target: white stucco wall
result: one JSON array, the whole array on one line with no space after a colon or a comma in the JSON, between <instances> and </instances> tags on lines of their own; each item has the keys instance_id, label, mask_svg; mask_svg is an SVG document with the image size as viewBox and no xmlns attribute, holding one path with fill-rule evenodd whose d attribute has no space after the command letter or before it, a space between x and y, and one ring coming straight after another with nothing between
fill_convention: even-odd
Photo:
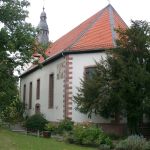
<instances>
[{"instance_id":1,"label":"white stucco wall","mask_svg":"<svg viewBox=\"0 0 150 150\"><path fill-rule=\"evenodd\" d=\"M27 109L28 115L33 115L35 112L35 106L38 102L40 105L40 110L45 116L49 121L57 121L61 119L63 119L63 88L64 80L63 78L59 79L57 79L58 68L59 64L61 64L66 60L63 58L61 58L56 61L49 64L40 69L37 70L30 74L26 76L21 79L21 97L23 100L23 87L25 83L26 85L26 103L28 108L29 106L29 85L31 81L32 83L33 88L32 91L32 109ZM49 90L49 75L53 73L54 75L54 107L50 109L48 108ZM40 99L37 100L36 97L36 91L37 83L37 79L40 79Z\"/></svg>"},{"instance_id":2,"label":"white stucco wall","mask_svg":"<svg viewBox=\"0 0 150 150\"><path fill-rule=\"evenodd\" d=\"M101 58L105 58L106 56L107 55L103 52L96 53L80 54L75 54L70 56L73 57L73 66L72 64L73 68L72 81L72 88L73 86L72 90L73 96L77 94L77 87L80 87L80 79L83 78L84 72L85 67L89 66L93 66L95 65L95 61L99 61ZM97 123L109 123L110 121L111 120L107 120L101 117L93 115L91 119L88 118L87 115L82 114L79 112L75 110L76 105L73 101L72 108L72 120L76 122L91 121Z\"/></svg>"},{"instance_id":3,"label":"white stucco wall","mask_svg":"<svg viewBox=\"0 0 150 150\"><path fill-rule=\"evenodd\" d=\"M25 83L26 85L26 100L27 108L29 108L29 86L31 81L32 83L32 88L33 86L32 93L32 109L27 109L28 114L29 116L34 114L35 112L35 106L37 103L40 104L40 110L45 116L49 121L53 121L56 122L62 119L65 119L63 118L64 112L64 105L63 101L64 97L64 77L59 79L57 79L57 74L60 73L61 75L62 71L64 74L64 69L62 65L63 64L65 64L65 57L63 57L33 72L26 76L21 79L21 97L23 100L23 87ZM106 57L106 55L103 51L98 53L94 53L78 54L70 54L70 56L74 59L70 60L72 61L72 82L71 80L72 86L72 94L68 96L73 98L77 93L77 87L80 87L80 80L84 75L84 71L85 67L91 66L95 66L95 61L99 61L101 59ZM109 122L113 119L107 119L107 120L99 116L92 115L92 119L88 118L88 116L81 113L76 110L75 111L76 105L72 100L72 113L71 117L73 121L78 122L89 121L97 123L111 123ZM53 73L54 75L54 107L50 109L48 108L49 92L49 75ZM37 79L40 79L40 99L37 100L36 97Z\"/></svg>"}]
</instances>

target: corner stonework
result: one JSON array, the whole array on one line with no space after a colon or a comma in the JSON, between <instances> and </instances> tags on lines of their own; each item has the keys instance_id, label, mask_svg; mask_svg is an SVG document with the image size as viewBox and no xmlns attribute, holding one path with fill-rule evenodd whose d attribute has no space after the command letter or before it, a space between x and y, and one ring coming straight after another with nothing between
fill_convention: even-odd
<instances>
[{"instance_id":1,"label":"corner stonework","mask_svg":"<svg viewBox=\"0 0 150 150\"><path fill-rule=\"evenodd\" d=\"M63 102L64 104L63 108L64 106L64 112L63 110L64 114L64 118L67 118L72 119L72 73L73 65L72 67L73 61L73 57L70 56L70 55L66 55L68 56L65 56L65 60L66 60L65 64L64 75L65 75L64 80L64 93L63 100L64 98Z\"/></svg>"}]
</instances>

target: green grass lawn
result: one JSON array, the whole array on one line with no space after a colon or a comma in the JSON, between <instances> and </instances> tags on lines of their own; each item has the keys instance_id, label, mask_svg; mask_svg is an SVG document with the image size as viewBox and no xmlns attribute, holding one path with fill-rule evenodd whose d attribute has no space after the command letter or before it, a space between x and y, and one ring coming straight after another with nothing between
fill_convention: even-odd
<instances>
[{"instance_id":1,"label":"green grass lawn","mask_svg":"<svg viewBox=\"0 0 150 150\"><path fill-rule=\"evenodd\" d=\"M68 144L63 142L59 142L54 139L48 139L37 137L27 135L16 133L0 128L0 150L95 150L94 148L90 148L77 146L72 144Z\"/></svg>"}]
</instances>

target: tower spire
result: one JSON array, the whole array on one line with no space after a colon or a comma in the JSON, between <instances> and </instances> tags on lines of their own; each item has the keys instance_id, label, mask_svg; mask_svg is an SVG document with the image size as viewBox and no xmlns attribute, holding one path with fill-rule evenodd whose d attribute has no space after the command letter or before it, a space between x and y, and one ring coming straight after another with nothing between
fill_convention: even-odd
<instances>
[{"instance_id":1,"label":"tower spire","mask_svg":"<svg viewBox=\"0 0 150 150\"><path fill-rule=\"evenodd\" d=\"M45 10L45 0L43 0L43 13Z\"/></svg>"},{"instance_id":2,"label":"tower spire","mask_svg":"<svg viewBox=\"0 0 150 150\"><path fill-rule=\"evenodd\" d=\"M48 38L49 34L49 30L46 19L47 19L47 16L46 15L44 6L43 5L43 10L40 16L40 21L38 25L39 32L38 35L38 41L40 44L47 45L49 41L49 36Z\"/></svg>"},{"instance_id":3,"label":"tower spire","mask_svg":"<svg viewBox=\"0 0 150 150\"><path fill-rule=\"evenodd\" d=\"M110 4L110 0L107 0L109 4Z\"/></svg>"}]
</instances>

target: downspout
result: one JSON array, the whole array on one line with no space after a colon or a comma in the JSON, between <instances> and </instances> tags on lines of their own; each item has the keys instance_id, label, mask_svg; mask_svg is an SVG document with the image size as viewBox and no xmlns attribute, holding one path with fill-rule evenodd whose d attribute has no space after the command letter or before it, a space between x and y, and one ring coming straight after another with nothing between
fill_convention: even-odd
<instances>
[{"instance_id":1,"label":"downspout","mask_svg":"<svg viewBox=\"0 0 150 150\"><path fill-rule=\"evenodd\" d=\"M21 91L21 78L19 78L19 97L22 103Z\"/></svg>"}]
</instances>

